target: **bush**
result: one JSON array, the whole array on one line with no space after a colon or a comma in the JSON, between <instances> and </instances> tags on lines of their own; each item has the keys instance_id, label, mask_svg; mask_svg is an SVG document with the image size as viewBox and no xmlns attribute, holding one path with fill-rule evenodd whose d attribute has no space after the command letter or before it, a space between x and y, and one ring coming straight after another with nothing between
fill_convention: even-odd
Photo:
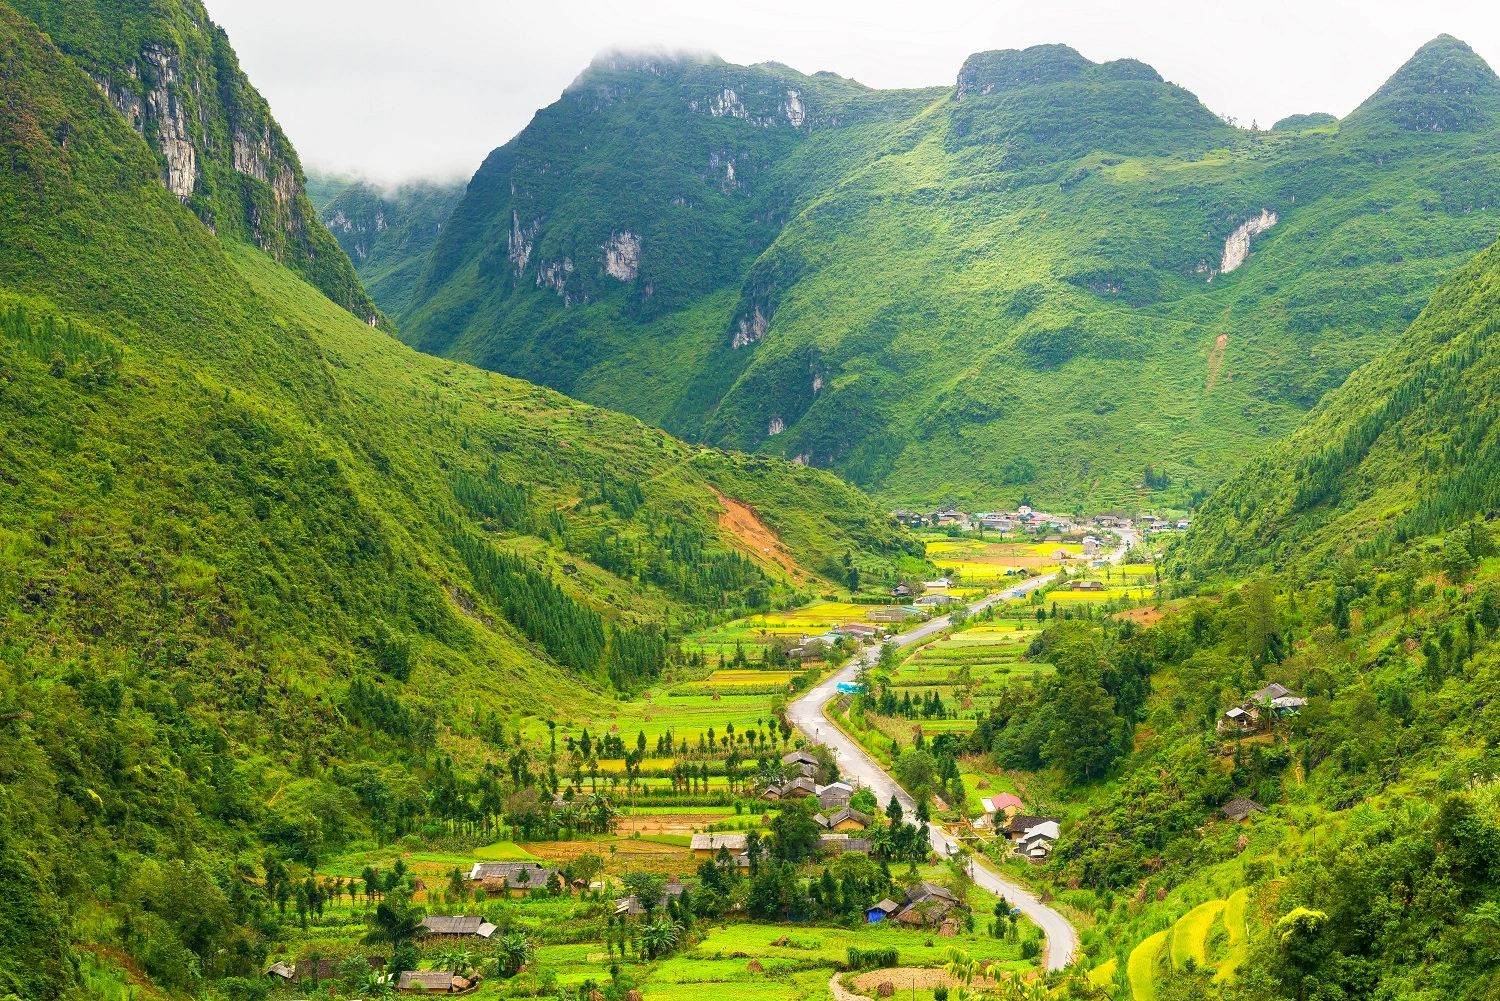
<instances>
[{"instance_id":1,"label":"bush","mask_svg":"<svg viewBox=\"0 0 1500 1001\"><path fill-rule=\"evenodd\" d=\"M896 948L864 949L851 946L847 949L847 964L850 970L889 968L899 966L899 954Z\"/></svg>"}]
</instances>

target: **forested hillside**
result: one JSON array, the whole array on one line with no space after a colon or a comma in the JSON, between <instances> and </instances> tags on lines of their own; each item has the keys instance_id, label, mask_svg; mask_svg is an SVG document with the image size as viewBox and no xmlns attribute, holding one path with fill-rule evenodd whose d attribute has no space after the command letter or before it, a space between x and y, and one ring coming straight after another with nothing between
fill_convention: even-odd
<instances>
[{"instance_id":1,"label":"forested hillside","mask_svg":"<svg viewBox=\"0 0 1500 1001\"><path fill-rule=\"evenodd\" d=\"M1443 286L1394 348L1355 373L1316 410L1307 423L1216 492L1198 512L1191 532L1172 553L1179 586L1189 588L1193 582L1273 568L1310 573L1330 558L1352 553L1382 561L1403 559L1414 545L1452 533L1444 547L1456 561L1469 543L1464 523L1475 516L1489 520L1500 507L1500 440L1496 436L1494 387L1500 359L1500 249L1490 248Z\"/></svg>"},{"instance_id":2,"label":"forested hillside","mask_svg":"<svg viewBox=\"0 0 1500 1001\"><path fill-rule=\"evenodd\" d=\"M333 303L249 232L203 224L204 208L162 186L160 158L83 69L11 6L0 7L0 511L0 994L57 998L80 976L73 941L107 943L164 989L194 990L202 978L259 977L278 888L264 851L308 865L354 838L486 824L513 791L535 797L545 774L492 767L499 753L527 754L503 720L596 710L674 664L685 625L793 598L850 558L877 581L912 542L860 494L823 472L687 446L637 421L575 402L552 391L415 353ZM787 546L801 577L719 527L720 496L748 503ZM171 5L157 3L112 33L131 47ZM469 783L494 808L482 818L443 790ZM172 17L202 14L186 3Z\"/></svg>"},{"instance_id":3,"label":"forested hillside","mask_svg":"<svg viewBox=\"0 0 1500 1001\"><path fill-rule=\"evenodd\" d=\"M81 67L156 154L160 182L220 236L256 244L361 319L377 322L378 314L350 264L321 225L307 196L299 157L271 113L267 103L239 68L237 56L225 35L197 0L146 0L125 4L103 0L15 0L14 6Z\"/></svg>"},{"instance_id":4,"label":"forested hillside","mask_svg":"<svg viewBox=\"0 0 1500 1001\"><path fill-rule=\"evenodd\" d=\"M951 88L885 94L828 75L684 60L602 58L478 171L428 259L401 334L410 344L546 383L688 436L828 466L892 500L1014 501L1024 492L1052 504L1098 507L1131 502L1144 490L1144 466L1161 471L1156 500L1187 502L1294 427L1328 390L1396 340L1440 282L1496 237L1500 89L1492 71L1460 41L1436 38L1342 123L1301 115L1268 132L1228 125L1141 62L1092 63L1062 45L972 56Z\"/></svg>"}]
</instances>

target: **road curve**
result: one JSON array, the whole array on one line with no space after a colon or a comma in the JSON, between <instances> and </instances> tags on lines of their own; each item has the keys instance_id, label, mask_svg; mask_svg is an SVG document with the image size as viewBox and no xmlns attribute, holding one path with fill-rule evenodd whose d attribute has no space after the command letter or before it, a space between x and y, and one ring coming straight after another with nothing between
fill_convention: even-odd
<instances>
[{"instance_id":1,"label":"road curve","mask_svg":"<svg viewBox=\"0 0 1500 1001\"><path fill-rule=\"evenodd\" d=\"M787 707L788 719L812 742L826 744L834 752L841 773L873 791L883 806L894 794L905 810L915 811L915 801L871 756L827 719L822 708L836 696L838 683L853 681L861 668L878 658L879 649L869 647ZM1072 962L1079 945L1076 929L1058 912L1042 903L1031 891L1002 877L975 859L971 864L971 873L978 885L997 896L1002 896L1042 929L1047 938L1046 966L1049 971L1062 970ZM1056 574L1037 576L970 605L971 615L1007 598L1018 598L1050 582ZM949 617L943 615L893 639L900 646L908 646L933 636L949 626ZM929 838L939 855L948 855L958 844L936 824L928 824ZM1120 548L1108 557L1111 562L1123 559L1135 535L1125 531Z\"/></svg>"}]
</instances>

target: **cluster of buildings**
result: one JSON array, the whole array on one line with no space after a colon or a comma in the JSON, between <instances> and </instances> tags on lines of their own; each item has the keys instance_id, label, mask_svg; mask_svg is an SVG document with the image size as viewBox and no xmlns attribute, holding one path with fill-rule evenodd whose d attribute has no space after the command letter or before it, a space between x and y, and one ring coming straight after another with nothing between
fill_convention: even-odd
<instances>
[{"instance_id":1,"label":"cluster of buildings","mask_svg":"<svg viewBox=\"0 0 1500 1001\"><path fill-rule=\"evenodd\" d=\"M1284 716L1294 714L1307 705L1307 698L1296 695L1281 684L1274 682L1251 694L1244 702L1225 711L1220 718L1216 729L1219 734L1241 735L1258 733L1269 729L1274 722Z\"/></svg>"},{"instance_id":2,"label":"cluster of buildings","mask_svg":"<svg viewBox=\"0 0 1500 1001\"><path fill-rule=\"evenodd\" d=\"M952 893L938 884L924 881L907 890L902 903L898 904L887 897L866 911L866 922L871 924L892 921L912 927L937 927L939 937L955 937L958 931L957 907L959 903Z\"/></svg>"},{"instance_id":3,"label":"cluster of buildings","mask_svg":"<svg viewBox=\"0 0 1500 1001\"><path fill-rule=\"evenodd\" d=\"M1048 530L1064 535L1075 535L1086 532L1131 529L1154 533L1188 530L1192 521L1188 518L1164 519L1152 513L1142 513L1134 517L1122 515L1102 514L1086 518L1078 518L1038 511L1025 504L1013 511L991 512L972 514L951 508L930 512L917 512L900 508L890 513L894 519L912 528L941 528L955 525L966 531L982 530L1004 533L1019 531L1035 533Z\"/></svg>"},{"instance_id":4,"label":"cluster of buildings","mask_svg":"<svg viewBox=\"0 0 1500 1001\"><path fill-rule=\"evenodd\" d=\"M981 797L983 815L973 822L973 827L980 831L991 830L1009 840L1015 854L1036 864L1047 861L1060 834L1060 818L1026 815L1023 801L1013 794L1005 793L992 797Z\"/></svg>"}]
</instances>

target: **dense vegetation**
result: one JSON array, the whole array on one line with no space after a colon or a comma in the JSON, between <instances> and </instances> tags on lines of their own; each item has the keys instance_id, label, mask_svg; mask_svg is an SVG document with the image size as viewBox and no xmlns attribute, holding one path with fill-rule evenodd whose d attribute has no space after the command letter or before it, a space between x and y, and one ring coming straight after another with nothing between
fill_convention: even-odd
<instances>
[{"instance_id":1,"label":"dense vegetation","mask_svg":"<svg viewBox=\"0 0 1500 1001\"><path fill-rule=\"evenodd\" d=\"M1153 500L1189 503L1292 428L1327 391L1396 340L1440 282L1496 237L1500 82L1466 45L1446 36L1431 42L1344 122L1298 115L1269 132L1233 127L1132 59L1096 66L1063 45L972 56L954 88L884 94L822 73L808 78L781 67L616 57L598 59L565 94L480 167L428 259L401 335L421 348L533 379L688 436L827 466L895 501L1013 502L1025 491L1042 504L1097 508ZM1243 265L1224 274L1227 236L1266 211L1278 220L1249 243Z\"/></svg>"},{"instance_id":2,"label":"dense vegetation","mask_svg":"<svg viewBox=\"0 0 1500 1001\"><path fill-rule=\"evenodd\" d=\"M1500 253L1492 247L1437 291L1427 308L1390 352L1353 374L1346 384L1333 392L1302 427L1214 494L1198 513L1191 533L1174 552L1172 577L1182 590L1222 574L1285 566L1309 573L1331 555L1350 551L1387 561L1402 559L1414 542L1455 532L1459 552L1468 539L1464 521L1500 510L1500 442L1495 435L1493 384L1500 355L1496 340L1500 322Z\"/></svg>"},{"instance_id":3,"label":"dense vegetation","mask_svg":"<svg viewBox=\"0 0 1500 1001\"><path fill-rule=\"evenodd\" d=\"M641 424L527 384L421 356L345 311L230 225L215 232L161 184L161 160L78 64L11 7L0 8L0 524L0 994L56 998L77 981L79 939L123 952L159 986L194 991L253 976L286 913L278 865L309 866L357 838L461 836L530 821L540 794L556 792L555 748L526 737L517 720L599 710L673 659L683 624L772 601L791 602L809 585L719 526L721 497L745 501L779 532L789 555L811 570L851 554L875 574L909 553L914 542L857 492L819 471L691 448ZM573 807L534 814L542 826L585 822ZM155 24L153 5L122 31L125 45Z\"/></svg>"},{"instance_id":4,"label":"dense vegetation","mask_svg":"<svg viewBox=\"0 0 1500 1001\"><path fill-rule=\"evenodd\" d=\"M256 244L358 317L376 323L380 316L348 260L321 224L306 194L303 173L295 150L272 116L268 104L245 76L224 32L213 24L201 2L194 0L147 0L129 5L100 0L15 0L13 7L40 27L63 52L75 59L157 154L160 181L219 235Z\"/></svg>"}]
</instances>

